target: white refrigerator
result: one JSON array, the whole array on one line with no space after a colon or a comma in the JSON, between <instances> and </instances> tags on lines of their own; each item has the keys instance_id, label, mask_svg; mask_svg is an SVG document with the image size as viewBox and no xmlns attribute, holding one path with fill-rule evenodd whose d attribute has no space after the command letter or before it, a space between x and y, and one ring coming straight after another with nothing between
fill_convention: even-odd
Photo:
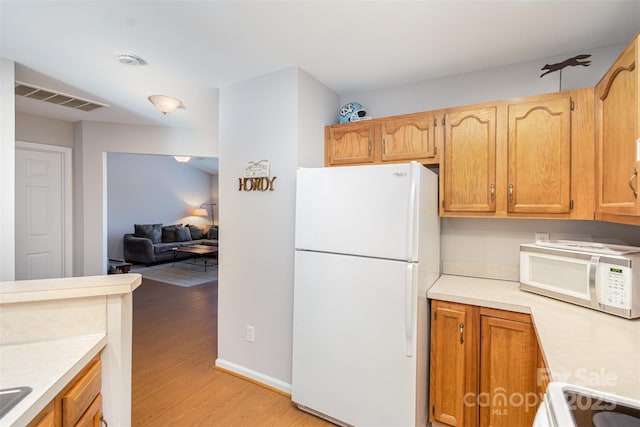
<instances>
[{"instance_id":1,"label":"white refrigerator","mask_svg":"<svg viewBox=\"0 0 640 427\"><path fill-rule=\"evenodd\" d=\"M405 426L423 426L427 425L429 316L426 292L440 275L440 258L437 175L420 164L414 162L404 164L298 169L296 195L294 309L292 379L292 400L302 409L341 425L398 427Z\"/></svg>"}]
</instances>

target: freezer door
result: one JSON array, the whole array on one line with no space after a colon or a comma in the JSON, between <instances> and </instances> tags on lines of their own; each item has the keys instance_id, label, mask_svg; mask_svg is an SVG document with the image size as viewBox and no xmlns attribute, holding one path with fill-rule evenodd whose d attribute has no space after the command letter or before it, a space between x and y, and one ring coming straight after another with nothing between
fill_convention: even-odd
<instances>
[{"instance_id":1,"label":"freezer door","mask_svg":"<svg viewBox=\"0 0 640 427\"><path fill-rule=\"evenodd\" d=\"M418 261L418 235L421 175L431 172L415 162L403 164L305 169L299 168L297 178L296 203L295 247L299 249L413 261ZM438 183L434 174L433 184Z\"/></svg>"},{"instance_id":2,"label":"freezer door","mask_svg":"<svg viewBox=\"0 0 640 427\"><path fill-rule=\"evenodd\" d=\"M426 373L427 353L425 341L416 339L421 334L427 335L427 323L418 325L415 265L403 262L296 250L295 267L292 395L293 402L349 424L359 426L413 426L416 422L416 410L426 412L426 408L416 408L417 390L427 390L426 374L418 379L417 372Z\"/></svg>"}]
</instances>

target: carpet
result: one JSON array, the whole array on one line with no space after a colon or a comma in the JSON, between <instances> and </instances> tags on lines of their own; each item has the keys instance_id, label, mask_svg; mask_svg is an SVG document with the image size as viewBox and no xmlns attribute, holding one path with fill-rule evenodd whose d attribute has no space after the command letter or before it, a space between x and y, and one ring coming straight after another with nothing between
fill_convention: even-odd
<instances>
[{"instance_id":1,"label":"carpet","mask_svg":"<svg viewBox=\"0 0 640 427\"><path fill-rule=\"evenodd\" d=\"M143 278L178 286L187 287L199 285L213 280L217 280L218 276L218 267L215 260L209 260L207 263L206 273L204 270L204 263L200 260L190 260L181 262L161 264L147 267L141 266L134 266L130 271L133 273L137 273L141 274Z\"/></svg>"}]
</instances>

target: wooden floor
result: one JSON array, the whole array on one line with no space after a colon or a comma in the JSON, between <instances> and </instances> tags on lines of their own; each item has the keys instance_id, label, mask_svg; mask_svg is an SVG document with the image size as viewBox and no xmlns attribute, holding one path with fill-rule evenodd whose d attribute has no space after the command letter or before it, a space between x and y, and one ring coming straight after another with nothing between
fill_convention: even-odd
<instances>
[{"instance_id":1,"label":"wooden floor","mask_svg":"<svg viewBox=\"0 0 640 427\"><path fill-rule=\"evenodd\" d=\"M133 349L132 426L252 426L334 426L327 422L298 410L288 397L229 374L213 369L217 353L217 281L187 288L145 280L133 295Z\"/></svg>"}]
</instances>

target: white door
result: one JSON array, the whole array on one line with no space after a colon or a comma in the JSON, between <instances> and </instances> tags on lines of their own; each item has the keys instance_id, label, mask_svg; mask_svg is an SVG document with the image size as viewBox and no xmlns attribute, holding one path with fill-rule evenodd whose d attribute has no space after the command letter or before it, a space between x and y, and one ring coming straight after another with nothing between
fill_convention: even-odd
<instances>
[{"instance_id":1,"label":"white door","mask_svg":"<svg viewBox=\"0 0 640 427\"><path fill-rule=\"evenodd\" d=\"M15 274L16 280L23 280L72 276L71 261L71 148L16 142L16 180L15 251L16 263Z\"/></svg>"},{"instance_id":2,"label":"white door","mask_svg":"<svg viewBox=\"0 0 640 427\"><path fill-rule=\"evenodd\" d=\"M423 166L416 163L402 164L304 169L299 169L297 175L295 241L296 249L367 256L371 257L417 261L415 234L419 203L419 185Z\"/></svg>"},{"instance_id":3,"label":"white door","mask_svg":"<svg viewBox=\"0 0 640 427\"><path fill-rule=\"evenodd\" d=\"M295 276L292 377L292 400L296 403L349 424L360 426L413 426L416 418L416 388L426 388L426 375L417 384L417 367L420 362L426 367L427 359L424 351L418 352L417 335L428 333L417 324L417 307L415 265L407 262L304 251L295 251Z\"/></svg>"}]
</instances>

